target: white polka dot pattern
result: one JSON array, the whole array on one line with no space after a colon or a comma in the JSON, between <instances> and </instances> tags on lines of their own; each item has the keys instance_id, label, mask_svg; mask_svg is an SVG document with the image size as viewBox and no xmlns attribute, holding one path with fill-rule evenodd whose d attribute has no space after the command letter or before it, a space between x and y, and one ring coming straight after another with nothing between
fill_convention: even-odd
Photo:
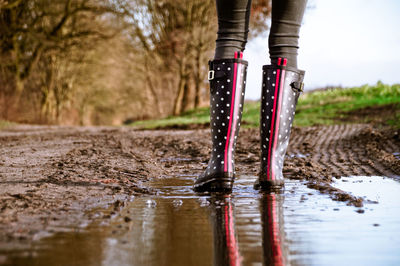
<instances>
[{"instance_id":1,"label":"white polka dot pattern","mask_svg":"<svg viewBox=\"0 0 400 266\"><path fill-rule=\"evenodd\" d=\"M236 140L239 132L240 122L242 116L245 87L245 83L247 68L247 62L243 60L216 60L212 62L216 78L210 81L210 121L212 138L213 142L212 145L213 147L210 160L206 169L203 174L198 178L203 179L208 176L215 175L219 173L230 173L234 174L234 152L236 144Z\"/></svg>"},{"instance_id":2,"label":"white polka dot pattern","mask_svg":"<svg viewBox=\"0 0 400 266\"><path fill-rule=\"evenodd\" d=\"M261 101L260 123L261 147L261 162L260 181L264 181L283 180L282 170L283 168L284 158L289 141L293 118L295 113L295 107L300 93L299 89L293 88L294 83L303 81L304 71L285 68L286 67L268 65L263 67L263 79Z\"/></svg>"}]
</instances>

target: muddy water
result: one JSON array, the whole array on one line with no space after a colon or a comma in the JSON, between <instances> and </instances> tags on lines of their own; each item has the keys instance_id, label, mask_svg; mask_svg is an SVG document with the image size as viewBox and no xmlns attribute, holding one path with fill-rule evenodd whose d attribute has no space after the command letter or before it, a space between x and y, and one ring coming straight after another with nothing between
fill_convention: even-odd
<instances>
[{"instance_id":1,"label":"muddy water","mask_svg":"<svg viewBox=\"0 0 400 266\"><path fill-rule=\"evenodd\" d=\"M348 177L337 180L334 186L367 199L362 209L348 206L341 202L332 201L329 197L306 187L303 183L295 181L287 181L285 193L264 195L253 190L252 186L255 176L240 176L231 195L197 195L190 189L195 176L178 176L152 182L152 186L161 190L157 195L136 197L116 214L106 226L100 224L92 225L85 229L72 229L65 233L41 240L30 246L9 251L2 257L3 263L17 265L240 265L400 265L400 182L391 179L380 177Z\"/></svg>"}]
</instances>

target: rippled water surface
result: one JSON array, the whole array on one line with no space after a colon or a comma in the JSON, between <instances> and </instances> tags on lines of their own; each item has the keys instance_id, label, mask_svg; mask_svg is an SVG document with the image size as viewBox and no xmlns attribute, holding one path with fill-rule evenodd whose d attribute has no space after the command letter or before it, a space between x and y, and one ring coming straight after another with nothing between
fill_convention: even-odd
<instances>
[{"instance_id":1,"label":"rippled water surface","mask_svg":"<svg viewBox=\"0 0 400 266\"><path fill-rule=\"evenodd\" d=\"M338 188L366 198L368 202L360 209L341 202L332 201L328 196L307 188L302 182L288 181L284 194L261 194L251 188L256 177L250 176L241 176L235 183L234 192L230 195L197 195L191 189L195 176L181 176L153 182L151 186L162 189L158 195L136 197L122 209L122 213L112 219L111 226L89 226L86 230L61 234L40 241L27 249L14 251L11 263L16 265L239 265L400 265L400 182L391 179L380 177L348 177L339 179L334 185Z\"/></svg>"}]
</instances>

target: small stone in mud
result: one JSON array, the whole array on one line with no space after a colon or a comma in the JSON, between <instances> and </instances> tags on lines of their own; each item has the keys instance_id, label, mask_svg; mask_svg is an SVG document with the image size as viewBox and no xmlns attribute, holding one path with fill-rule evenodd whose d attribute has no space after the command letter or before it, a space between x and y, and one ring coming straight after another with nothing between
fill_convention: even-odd
<instances>
[{"instance_id":1,"label":"small stone in mud","mask_svg":"<svg viewBox=\"0 0 400 266\"><path fill-rule=\"evenodd\" d=\"M113 207L114 211L118 211L120 207L124 206L125 205L124 202L120 201L121 200L117 200L113 203Z\"/></svg>"},{"instance_id":2,"label":"small stone in mud","mask_svg":"<svg viewBox=\"0 0 400 266\"><path fill-rule=\"evenodd\" d=\"M150 199L146 201L147 208L148 207L152 207L152 208L156 207L157 203L155 202L157 201L151 200Z\"/></svg>"},{"instance_id":3,"label":"small stone in mud","mask_svg":"<svg viewBox=\"0 0 400 266\"><path fill-rule=\"evenodd\" d=\"M305 201L306 199L307 201L307 197L304 196L306 195L302 195L299 202L301 203Z\"/></svg>"},{"instance_id":4,"label":"small stone in mud","mask_svg":"<svg viewBox=\"0 0 400 266\"><path fill-rule=\"evenodd\" d=\"M366 211L362 209L358 209L357 211L356 209L356 212L361 214L365 212Z\"/></svg>"},{"instance_id":5,"label":"small stone in mud","mask_svg":"<svg viewBox=\"0 0 400 266\"><path fill-rule=\"evenodd\" d=\"M305 165L307 166L311 166L312 168L313 164L313 163L309 161L307 161Z\"/></svg>"},{"instance_id":6,"label":"small stone in mud","mask_svg":"<svg viewBox=\"0 0 400 266\"><path fill-rule=\"evenodd\" d=\"M177 200L177 199L173 201L173 206L176 207L180 207L183 203L183 201L181 200Z\"/></svg>"},{"instance_id":7,"label":"small stone in mud","mask_svg":"<svg viewBox=\"0 0 400 266\"><path fill-rule=\"evenodd\" d=\"M120 191L122 188L119 186L113 186L112 189L114 191Z\"/></svg>"},{"instance_id":8,"label":"small stone in mud","mask_svg":"<svg viewBox=\"0 0 400 266\"><path fill-rule=\"evenodd\" d=\"M125 223L126 222L130 222L132 219L130 217L126 216L124 218Z\"/></svg>"}]
</instances>

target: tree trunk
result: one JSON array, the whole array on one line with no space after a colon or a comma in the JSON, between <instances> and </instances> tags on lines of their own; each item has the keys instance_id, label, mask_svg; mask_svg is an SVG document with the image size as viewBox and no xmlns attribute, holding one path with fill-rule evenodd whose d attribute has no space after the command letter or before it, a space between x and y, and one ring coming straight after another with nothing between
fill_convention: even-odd
<instances>
[{"instance_id":1,"label":"tree trunk","mask_svg":"<svg viewBox=\"0 0 400 266\"><path fill-rule=\"evenodd\" d=\"M150 92L154 102L155 108L156 113L157 111L157 115L159 115L161 114L160 105L157 93L156 94L156 90L152 81L152 77L150 74L151 72L148 66L148 59L146 56L145 63L145 73Z\"/></svg>"},{"instance_id":2,"label":"tree trunk","mask_svg":"<svg viewBox=\"0 0 400 266\"><path fill-rule=\"evenodd\" d=\"M182 99L183 99L185 87L187 81L186 68L186 60L187 59L183 58L177 62L179 65L179 76L178 91L175 98L174 102L173 115L179 115L181 112Z\"/></svg>"},{"instance_id":3,"label":"tree trunk","mask_svg":"<svg viewBox=\"0 0 400 266\"><path fill-rule=\"evenodd\" d=\"M180 110L180 114L189 109L192 101L191 100L191 94L190 85L188 80L186 80L183 87L183 93L181 105Z\"/></svg>"},{"instance_id":4,"label":"tree trunk","mask_svg":"<svg viewBox=\"0 0 400 266\"><path fill-rule=\"evenodd\" d=\"M197 83L196 81L195 86L195 94L194 107L196 108L200 107L201 103L201 87L198 81Z\"/></svg>"},{"instance_id":5,"label":"tree trunk","mask_svg":"<svg viewBox=\"0 0 400 266\"><path fill-rule=\"evenodd\" d=\"M200 49L199 47L198 53L196 59L196 68L194 80L195 97L194 100L194 107L197 108L200 106L201 100L201 68L202 58Z\"/></svg>"},{"instance_id":6,"label":"tree trunk","mask_svg":"<svg viewBox=\"0 0 400 266\"><path fill-rule=\"evenodd\" d=\"M21 70L22 66L20 63L20 49L17 37L17 35L13 36L13 55L15 71L14 75L15 89L15 96L14 107L18 107L22 93L24 89L24 82L22 78L22 75Z\"/></svg>"},{"instance_id":7,"label":"tree trunk","mask_svg":"<svg viewBox=\"0 0 400 266\"><path fill-rule=\"evenodd\" d=\"M178 88L178 92L174 101L173 115L179 115L181 110L181 103L183 96L185 84L184 77L182 76L180 76Z\"/></svg>"}]
</instances>

